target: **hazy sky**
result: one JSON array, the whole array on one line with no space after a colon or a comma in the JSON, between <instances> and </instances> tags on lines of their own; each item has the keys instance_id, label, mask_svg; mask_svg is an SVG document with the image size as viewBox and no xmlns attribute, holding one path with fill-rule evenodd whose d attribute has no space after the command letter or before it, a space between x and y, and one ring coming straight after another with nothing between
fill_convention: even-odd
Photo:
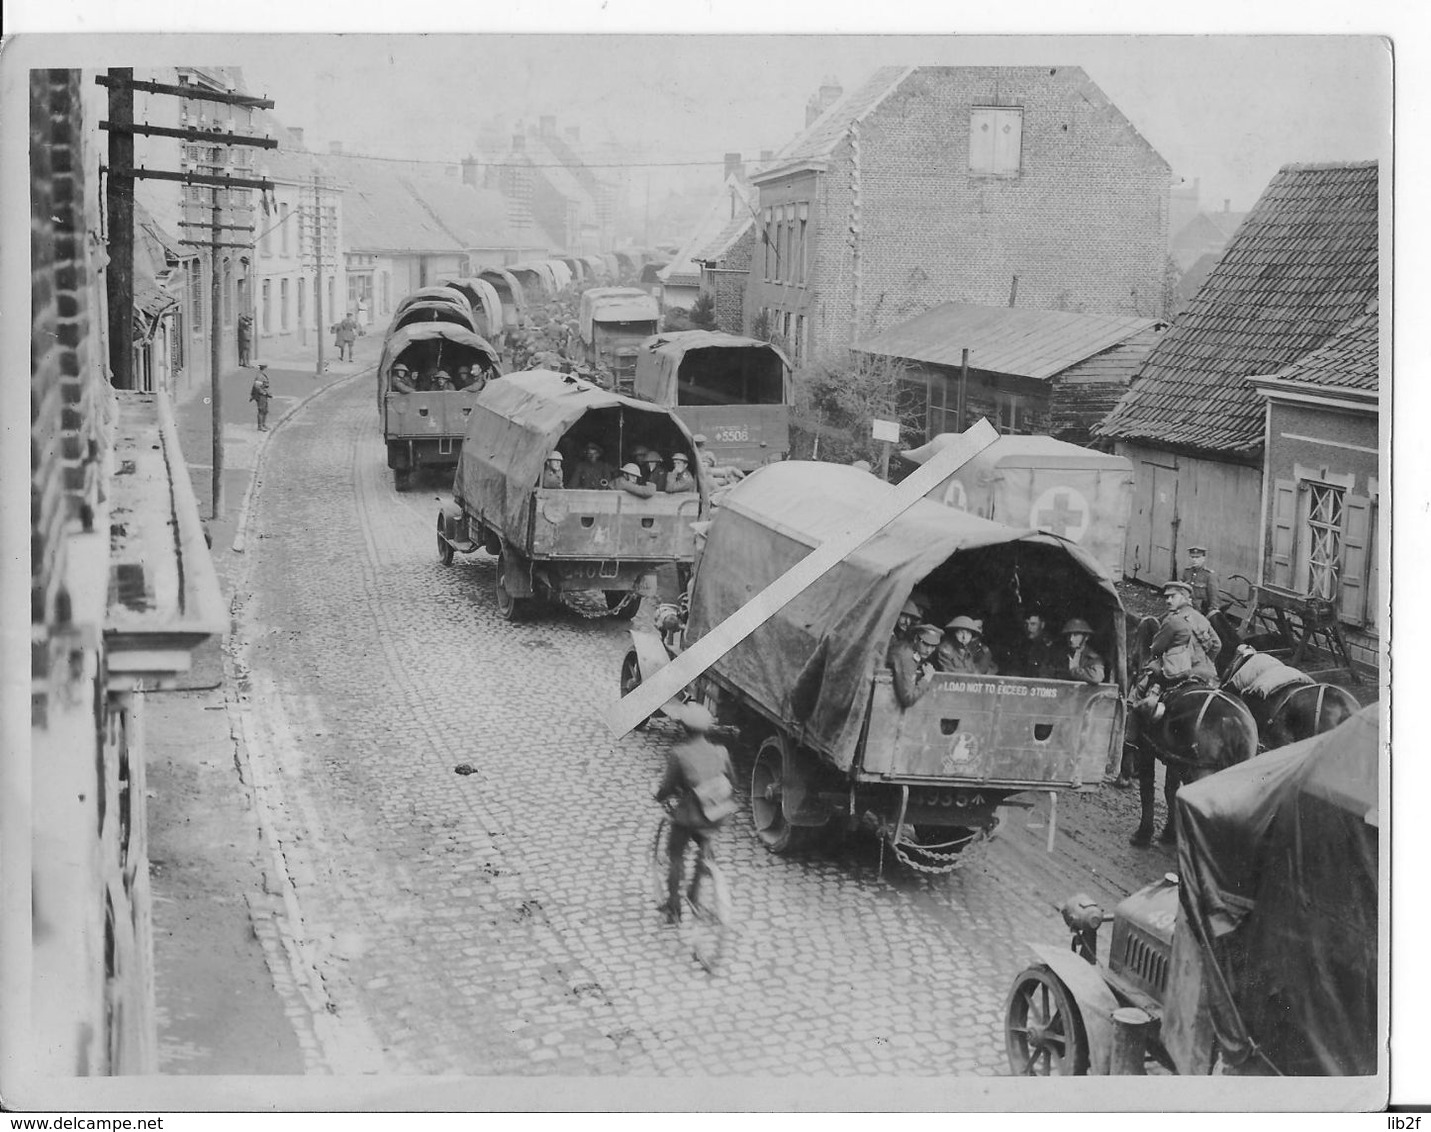
<instances>
[{"instance_id":1,"label":"hazy sky","mask_svg":"<svg viewBox=\"0 0 1431 1132\"><path fill-rule=\"evenodd\" d=\"M876 66L889 63L1081 65L1182 177L1200 177L1204 204L1248 209L1280 164L1293 161L1355 160L1387 156L1390 132L1391 50L1374 37L1283 36L1011 37L892 36L442 35L236 37L227 56L209 62L242 64L250 89L268 93L286 124L303 127L312 149L340 139L349 151L452 160L468 151L481 118L500 113L510 122L555 113L560 126L578 125L584 141L613 136L663 162L719 161L723 152L780 148L803 126L804 103L826 76L836 76L848 90Z\"/></svg>"}]
</instances>

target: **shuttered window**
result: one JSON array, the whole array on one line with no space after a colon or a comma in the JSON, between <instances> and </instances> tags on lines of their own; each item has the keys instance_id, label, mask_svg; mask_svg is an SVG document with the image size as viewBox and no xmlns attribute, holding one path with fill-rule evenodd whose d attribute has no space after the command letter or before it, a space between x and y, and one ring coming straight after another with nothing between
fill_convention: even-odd
<instances>
[{"instance_id":1,"label":"shuttered window","mask_svg":"<svg viewBox=\"0 0 1431 1132\"><path fill-rule=\"evenodd\" d=\"M970 111L969 171L977 175L1016 176L1021 170L1022 107L976 107Z\"/></svg>"},{"instance_id":2,"label":"shuttered window","mask_svg":"<svg viewBox=\"0 0 1431 1132\"><path fill-rule=\"evenodd\" d=\"M1374 609L1368 607L1368 598L1373 589L1370 570L1374 505L1368 497L1348 496L1344 502L1338 601L1340 617L1345 621L1363 625L1374 618Z\"/></svg>"},{"instance_id":3,"label":"shuttered window","mask_svg":"<svg viewBox=\"0 0 1431 1132\"><path fill-rule=\"evenodd\" d=\"M1297 483L1292 480L1277 480L1274 485L1270 558L1270 573L1268 579L1273 585L1290 590L1293 584L1293 554L1295 546L1297 500Z\"/></svg>"},{"instance_id":4,"label":"shuttered window","mask_svg":"<svg viewBox=\"0 0 1431 1132\"><path fill-rule=\"evenodd\" d=\"M1273 585L1302 594L1336 602L1341 621L1371 628L1380 614L1377 601L1378 565L1375 549L1376 499L1351 494L1343 486L1307 480L1285 479L1274 482L1271 513L1270 550L1266 580Z\"/></svg>"}]
</instances>

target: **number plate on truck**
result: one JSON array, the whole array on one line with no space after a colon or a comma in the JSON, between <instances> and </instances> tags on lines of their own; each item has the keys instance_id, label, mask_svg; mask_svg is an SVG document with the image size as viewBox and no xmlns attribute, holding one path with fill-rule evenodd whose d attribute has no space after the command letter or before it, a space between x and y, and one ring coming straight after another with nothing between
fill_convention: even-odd
<instances>
[{"instance_id":1,"label":"number plate on truck","mask_svg":"<svg viewBox=\"0 0 1431 1132\"><path fill-rule=\"evenodd\" d=\"M714 440L718 443L740 443L750 441L747 427L727 426L722 426L714 429Z\"/></svg>"}]
</instances>

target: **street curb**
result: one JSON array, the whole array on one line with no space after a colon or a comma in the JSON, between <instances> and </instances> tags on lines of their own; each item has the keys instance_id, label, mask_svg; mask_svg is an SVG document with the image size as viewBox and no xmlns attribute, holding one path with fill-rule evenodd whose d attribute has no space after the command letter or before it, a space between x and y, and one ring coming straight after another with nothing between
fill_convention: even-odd
<instances>
[{"instance_id":1,"label":"street curb","mask_svg":"<svg viewBox=\"0 0 1431 1132\"><path fill-rule=\"evenodd\" d=\"M244 554L246 545L246 531L254 490L260 486L267 445L280 426L320 395L375 372L378 362L371 366L334 380L310 392L276 419L258 446L252 476L241 503L234 538L229 549L235 554Z\"/></svg>"}]
</instances>

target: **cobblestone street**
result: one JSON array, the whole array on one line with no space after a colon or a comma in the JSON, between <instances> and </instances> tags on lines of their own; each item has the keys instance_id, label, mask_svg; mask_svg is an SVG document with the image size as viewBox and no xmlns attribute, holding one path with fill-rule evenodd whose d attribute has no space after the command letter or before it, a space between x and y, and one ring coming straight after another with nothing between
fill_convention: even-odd
<instances>
[{"instance_id":1,"label":"cobblestone street","mask_svg":"<svg viewBox=\"0 0 1431 1132\"><path fill-rule=\"evenodd\" d=\"M649 799L676 726L664 721L615 743L602 722L628 641L625 625L597 610L549 609L515 625L498 619L493 601L494 559L481 552L442 567L432 531L442 494L430 487L395 493L362 377L326 390L289 420L266 450L248 529L247 576L239 581L233 700L263 823L291 888L270 907L270 963L300 1004L311 1071L494 1074L988 1075L1004 1072L1001 1008L1010 980L1031 958L1022 941L1058 942L1065 934L1054 905L1080 889L1111 902L1172 865L1167 851L1132 852L1121 843L1135 820L1128 794L1062 799L1056 853L1045 853L1047 802L1012 815L990 852L951 877L922 877L880 860L876 841L855 836L837 853L789 859L768 855L738 814L721 845L740 927L719 975L706 976L659 919L648 893L648 855L659 812Z\"/></svg>"}]
</instances>

